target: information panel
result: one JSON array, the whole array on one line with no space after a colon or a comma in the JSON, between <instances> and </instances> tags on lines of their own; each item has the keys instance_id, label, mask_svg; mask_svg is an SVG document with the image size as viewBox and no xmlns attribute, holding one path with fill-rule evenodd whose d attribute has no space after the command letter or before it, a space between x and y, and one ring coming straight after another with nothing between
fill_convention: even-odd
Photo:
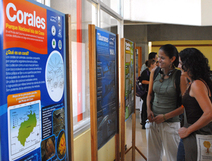
<instances>
[{"instance_id":1,"label":"information panel","mask_svg":"<svg viewBox=\"0 0 212 161\"><path fill-rule=\"evenodd\" d=\"M127 119L134 111L134 71L134 43L131 41L126 39L125 42L125 109L125 119Z\"/></svg>"},{"instance_id":2,"label":"information panel","mask_svg":"<svg viewBox=\"0 0 212 161\"><path fill-rule=\"evenodd\" d=\"M117 97L117 63L116 42L116 35L112 33L106 31L99 28L96 28L96 45L97 69L96 73L97 83L97 129L98 145L98 149L102 147L105 143L117 133L117 112L118 108Z\"/></svg>"},{"instance_id":3,"label":"information panel","mask_svg":"<svg viewBox=\"0 0 212 161\"><path fill-rule=\"evenodd\" d=\"M47 160L67 160L67 150L66 118L65 116L66 108L65 63L65 15L57 11L35 2L36 1L18 0L0 0L0 61L0 76L1 82L0 89L1 93L0 102L0 120L1 124L0 129L1 135L0 139L1 153L1 160L5 161L12 160L34 161Z\"/></svg>"}]
</instances>

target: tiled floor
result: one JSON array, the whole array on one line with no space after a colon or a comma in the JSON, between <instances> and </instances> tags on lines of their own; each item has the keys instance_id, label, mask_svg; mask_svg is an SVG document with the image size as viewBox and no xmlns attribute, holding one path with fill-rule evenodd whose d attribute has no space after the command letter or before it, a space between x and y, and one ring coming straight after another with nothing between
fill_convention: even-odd
<instances>
[{"instance_id":1,"label":"tiled floor","mask_svg":"<svg viewBox=\"0 0 212 161\"><path fill-rule=\"evenodd\" d=\"M136 138L135 143L136 141L136 146L146 157L147 152L146 135L146 131L142 129L142 126L140 124L139 110L136 110ZM132 145L132 120L130 117L126 122L126 140L127 148L130 148ZM135 155L135 161L145 161L145 160L136 150ZM132 150L130 150L125 156L125 160L127 161L131 161L132 159ZM167 161L165 155L163 157L163 161Z\"/></svg>"}]
</instances>

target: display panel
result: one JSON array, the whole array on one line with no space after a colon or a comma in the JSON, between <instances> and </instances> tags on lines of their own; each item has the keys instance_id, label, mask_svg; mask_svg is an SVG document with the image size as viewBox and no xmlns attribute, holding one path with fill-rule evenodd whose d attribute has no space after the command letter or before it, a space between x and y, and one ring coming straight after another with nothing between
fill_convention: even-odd
<instances>
[{"instance_id":1,"label":"display panel","mask_svg":"<svg viewBox=\"0 0 212 161\"><path fill-rule=\"evenodd\" d=\"M135 68L134 65L134 43L131 41L126 39L125 42L125 119L129 118L129 117L134 111L134 80L135 82L134 77Z\"/></svg>"},{"instance_id":2,"label":"display panel","mask_svg":"<svg viewBox=\"0 0 212 161\"><path fill-rule=\"evenodd\" d=\"M117 64L116 41L116 35L112 33L106 31L99 28L96 28L96 68L97 90L97 129L98 145L98 149L102 147L105 143L117 133L117 116L118 104L117 99L118 101L117 94L118 96L117 89Z\"/></svg>"},{"instance_id":3,"label":"display panel","mask_svg":"<svg viewBox=\"0 0 212 161\"><path fill-rule=\"evenodd\" d=\"M65 116L66 110L66 98L65 51L65 15L57 11L33 1L21 0L0 0L0 44L1 58L0 73L1 83L0 88L1 92L0 107L0 120L1 124L0 128L1 136L1 160L30 160L34 161L41 160L67 160L67 138L66 127L67 125Z\"/></svg>"}]
</instances>

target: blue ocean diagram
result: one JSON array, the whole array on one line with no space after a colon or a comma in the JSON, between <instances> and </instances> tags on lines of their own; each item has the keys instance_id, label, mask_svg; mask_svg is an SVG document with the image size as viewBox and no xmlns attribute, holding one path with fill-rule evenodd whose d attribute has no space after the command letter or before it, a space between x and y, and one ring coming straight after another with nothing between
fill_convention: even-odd
<instances>
[{"instance_id":1,"label":"blue ocean diagram","mask_svg":"<svg viewBox=\"0 0 212 161\"><path fill-rule=\"evenodd\" d=\"M98 148L102 147L112 136L114 136L117 131L117 79L116 74L117 76L116 61L116 36L107 32L105 32L101 30L97 30L96 35L97 45L96 49L97 51L97 115L98 137Z\"/></svg>"}]
</instances>

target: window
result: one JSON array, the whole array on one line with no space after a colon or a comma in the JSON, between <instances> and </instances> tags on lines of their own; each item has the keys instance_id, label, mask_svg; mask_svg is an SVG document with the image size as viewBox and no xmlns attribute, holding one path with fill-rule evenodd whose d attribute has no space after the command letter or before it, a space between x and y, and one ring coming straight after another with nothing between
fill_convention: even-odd
<instances>
[{"instance_id":1,"label":"window","mask_svg":"<svg viewBox=\"0 0 212 161\"><path fill-rule=\"evenodd\" d=\"M100 26L101 28L106 30L115 34L118 34L118 20L114 18L102 10L100 12L101 17L100 20Z\"/></svg>"},{"instance_id":2,"label":"window","mask_svg":"<svg viewBox=\"0 0 212 161\"><path fill-rule=\"evenodd\" d=\"M71 35L72 43L72 86L73 114L74 136L76 136L86 130L90 127L90 100L89 77L89 61L88 38L88 25L93 24L104 29L116 34L119 33L120 37L123 37L123 23L122 17L117 13L121 13L120 6L120 1L112 1L103 0L106 2L102 2L99 0L65 0L61 1L55 0L40 0L45 4L61 12L71 15L71 25L72 31Z\"/></svg>"},{"instance_id":3,"label":"window","mask_svg":"<svg viewBox=\"0 0 212 161\"><path fill-rule=\"evenodd\" d=\"M121 0L101 0L101 2L102 2L114 11L118 14L122 16L123 16L121 9L122 3L121 5Z\"/></svg>"}]
</instances>

